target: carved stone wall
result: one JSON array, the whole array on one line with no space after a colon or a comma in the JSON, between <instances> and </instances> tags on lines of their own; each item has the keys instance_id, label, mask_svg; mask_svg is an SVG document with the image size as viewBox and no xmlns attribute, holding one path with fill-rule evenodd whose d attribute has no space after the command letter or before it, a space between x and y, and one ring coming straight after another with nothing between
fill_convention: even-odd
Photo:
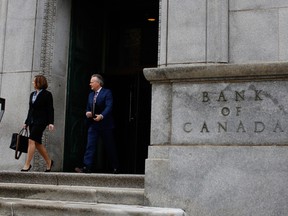
<instances>
[{"instance_id":1,"label":"carved stone wall","mask_svg":"<svg viewBox=\"0 0 288 216\"><path fill-rule=\"evenodd\" d=\"M41 54L40 69L40 73L44 75L47 79L48 83L48 90L50 90L52 67L54 49L55 41L55 33L56 11L56 0L46 0L44 11L43 24L42 38L41 43ZM38 152L39 151L36 151L34 157L34 170L37 171L42 171L46 165L45 162ZM50 149L49 134L47 130L47 128L43 135L43 143L47 149L48 153Z\"/></svg>"}]
</instances>

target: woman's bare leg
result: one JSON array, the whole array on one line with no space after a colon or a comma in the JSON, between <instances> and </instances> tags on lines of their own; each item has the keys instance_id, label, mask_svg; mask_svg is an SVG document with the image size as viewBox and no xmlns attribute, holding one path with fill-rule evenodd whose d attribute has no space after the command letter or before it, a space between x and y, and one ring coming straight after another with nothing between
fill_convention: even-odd
<instances>
[{"instance_id":1,"label":"woman's bare leg","mask_svg":"<svg viewBox=\"0 0 288 216\"><path fill-rule=\"evenodd\" d=\"M30 168L30 166L33 156L35 152L35 141L30 139L28 141L28 148L26 160L23 168L24 169L26 170Z\"/></svg>"},{"instance_id":2,"label":"woman's bare leg","mask_svg":"<svg viewBox=\"0 0 288 216\"><path fill-rule=\"evenodd\" d=\"M44 145L42 144L40 144L36 142L35 141L36 147L38 151L41 155L45 161L46 163L47 169L50 169L51 167L51 162L52 162Z\"/></svg>"}]
</instances>

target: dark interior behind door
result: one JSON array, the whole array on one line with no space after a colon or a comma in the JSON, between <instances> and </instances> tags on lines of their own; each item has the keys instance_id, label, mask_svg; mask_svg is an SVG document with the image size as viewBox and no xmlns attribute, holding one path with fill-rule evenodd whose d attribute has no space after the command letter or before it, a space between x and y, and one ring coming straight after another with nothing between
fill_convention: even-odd
<instances>
[{"instance_id":1,"label":"dark interior behind door","mask_svg":"<svg viewBox=\"0 0 288 216\"><path fill-rule=\"evenodd\" d=\"M82 1L72 0L72 18L69 69L68 79L65 142L64 171L72 172L76 166L81 166L86 143L86 137L87 129L85 123L85 110L87 98L90 91L89 84L90 76L94 73L101 73L105 80L105 87L111 88L114 99L114 108L113 112L116 123L115 136L122 173L140 174L144 173L145 161L150 140L151 92L151 86L143 75L143 68L157 66L158 10L158 2L154 0L138 0L110 1L101 7L93 1ZM103 146L100 141L95 159L94 171L104 173L110 171ZM147 22L149 16L157 18L155 22Z\"/></svg>"}]
</instances>

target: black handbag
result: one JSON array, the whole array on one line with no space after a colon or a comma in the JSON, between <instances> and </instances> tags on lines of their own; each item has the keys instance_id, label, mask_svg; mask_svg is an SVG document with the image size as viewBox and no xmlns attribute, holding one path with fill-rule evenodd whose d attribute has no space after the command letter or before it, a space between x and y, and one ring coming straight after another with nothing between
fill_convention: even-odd
<instances>
[{"instance_id":1,"label":"black handbag","mask_svg":"<svg viewBox=\"0 0 288 216\"><path fill-rule=\"evenodd\" d=\"M15 150L15 159L19 159L22 153L27 153L28 149L28 130L26 128L22 128L19 133L13 133L12 136L10 147L11 149Z\"/></svg>"}]
</instances>

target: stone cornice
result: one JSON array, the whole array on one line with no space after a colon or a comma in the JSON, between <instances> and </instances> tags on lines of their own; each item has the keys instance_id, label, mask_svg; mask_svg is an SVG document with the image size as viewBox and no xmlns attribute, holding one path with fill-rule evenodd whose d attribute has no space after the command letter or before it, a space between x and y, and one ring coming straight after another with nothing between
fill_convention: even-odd
<instances>
[{"instance_id":1,"label":"stone cornice","mask_svg":"<svg viewBox=\"0 0 288 216\"><path fill-rule=\"evenodd\" d=\"M207 82L244 81L250 81L273 80L284 80L288 79L288 62L276 62L272 63L265 63L243 64L200 64L189 66L180 66L160 68L145 68L144 71L145 78L152 83L157 82L181 82L185 81L196 82Z\"/></svg>"}]
</instances>

